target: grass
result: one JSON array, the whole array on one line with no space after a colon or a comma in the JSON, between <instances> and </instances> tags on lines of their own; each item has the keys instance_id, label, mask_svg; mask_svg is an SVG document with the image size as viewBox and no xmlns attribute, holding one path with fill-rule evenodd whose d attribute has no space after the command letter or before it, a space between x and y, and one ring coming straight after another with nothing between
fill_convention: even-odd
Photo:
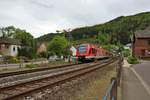
<instances>
[{"instance_id":1,"label":"grass","mask_svg":"<svg viewBox=\"0 0 150 100\"><path fill-rule=\"evenodd\" d=\"M61 61L50 61L48 64L49 67L62 65L69 64L71 64L69 62Z\"/></svg>"},{"instance_id":2,"label":"grass","mask_svg":"<svg viewBox=\"0 0 150 100\"><path fill-rule=\"evenodd\" d=\"M37 66L37 64L28 64L24 67L27 68L36 68Z\"/></svg>"},{"instance_id":3,"label":"grass","mask_svg":"<svg viewBox=\"0 0 150 100\"><path fill-rule=\"evenodd\" d=\"M32 68L33 69L39 68L42 67L53 67L61 65L69 64L69 62L61 61L52 61L47 64L41 64L37 65L33 64L29 64L24 67L17 67L11 68L13 67L8 67L0 68L0 72L6 72L15 71L28 70Z\"/></svg>"},{"instance_id":4,"label":"grass","mask_svg":"<svg viewBox=\"0 0 150 100\"><path fill-rule=\"evenodd\" d=\"M102 74L101 72L100 76L102 76L98 79L96 79L94 80L89 82L87 88L83 89L85 90L81 92L83 93L79 93L81 94L76 98L74 99L79 100L102 100L102 97L105 95L106 91L107 90L109 85L110 85L110 81L111 77L115 76L116 75L115 68L113 68L113 69L106 72L104 73L106 74Z\"/></svg>"},{"instance_id":5,"label":"grass","mask_svg":"<svg viewBox=\"0 0 150 100\"><path fill-rule=\"evenodd\" d=\"M44 66L53 67L61 65L69 64L69 62L61 61L50 61L49 63L44 65L42 64L38 66L37 64L29 64L24 67L28 68L33 68L40 67Z\"/></svg>"},{"instance_id":6,"label":"grass","mask_svg":"<svg viewBox=\"0 0 150 100\"><path fill-rule=\"evenodd\" d=\"M3 68L2 71L7 71L9 69L7 68Z\"/></svg>"}]
</instances>

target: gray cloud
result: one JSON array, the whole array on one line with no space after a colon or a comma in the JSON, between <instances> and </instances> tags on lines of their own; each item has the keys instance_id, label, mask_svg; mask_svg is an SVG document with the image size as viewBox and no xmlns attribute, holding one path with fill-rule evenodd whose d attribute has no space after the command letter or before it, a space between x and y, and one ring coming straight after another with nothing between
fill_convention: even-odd
<instances>
[{"instance_id":1,"label":"gray cloud","mask_svg":"<svg viewBox=\"0 0 150 100\"><path fill-rule=\"evenodd\" d=\"M148 0L1 0L0 3L0 27L11 25L25 29L30 32L36 37L44 34L50 32L55 32L55 30L62 29L73 28L83 26L92 25L106 22L116 17L124 15L129 15L142 12L145 11L150 11L150 1Z\"/></svg>"}]
</instances>

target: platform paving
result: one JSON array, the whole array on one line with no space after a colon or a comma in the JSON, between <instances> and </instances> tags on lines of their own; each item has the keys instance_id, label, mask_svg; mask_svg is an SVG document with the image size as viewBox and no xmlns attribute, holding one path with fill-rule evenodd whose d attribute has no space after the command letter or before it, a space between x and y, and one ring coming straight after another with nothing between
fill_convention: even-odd
<instances>
[{"instance_id":1,"label":"platform paving","mask_svg":"<svg viewBox=\"0 0 150 100\"><path fill-rule=\"evenodd\" d=\"M148 83L150 80L150 71L148 71L148 69L150 70L150 62L144 61L141 62L141 64L131 65L129 65L126 61L125 59L124 63L122 75L121 88L122 86L122 100L150 100L150 89L149 91L150 84ZM144 66L147 65L147 67Z\"/></svg>"}]
</instances>

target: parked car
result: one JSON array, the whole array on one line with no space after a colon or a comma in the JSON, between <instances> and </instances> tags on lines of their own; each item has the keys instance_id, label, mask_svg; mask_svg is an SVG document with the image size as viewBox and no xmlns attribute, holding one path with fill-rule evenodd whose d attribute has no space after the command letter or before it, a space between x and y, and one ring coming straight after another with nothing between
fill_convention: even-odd
<instances>
[{"instance_id":1,"label":"parked car","mask_svg":"<svg viewBox=\"0 0 150 100\"><path fill-rule=\"evenodd\" d=\"M53 56L51 56L47 59L50 61L58 61L64 59L61 57L59 57L55 55Z\"/></svg>"},{"instance_id":2,"label":"parked car","mask_svg":"<svg viewBox=\"0 0 150 100\"><path fill-rule=\"evenodd\" d=\"M53 56L49 56L48 60L51 61L56 61L57 60L57 56L55 55Z\"/></svg>"}]
</instances>

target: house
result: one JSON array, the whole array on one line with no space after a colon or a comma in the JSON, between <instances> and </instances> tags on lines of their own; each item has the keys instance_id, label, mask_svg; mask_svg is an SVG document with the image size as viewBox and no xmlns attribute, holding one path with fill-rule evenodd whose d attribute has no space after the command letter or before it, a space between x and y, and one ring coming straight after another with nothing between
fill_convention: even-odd
<instances>
[{"instance_id":1,"label":"house","mask_svg":"<svg viewBox=\"0 0 150 100\"><path fill-rule=\"evenodd\" d=\"M45 51L47 51L47 47L45 43L39 43L37 46L37 53L47 52Z\"/></svg>"},{"instance_id":2,"label":"house","mask_svg":"<svg viewBox=\"0 0 150 100\"><path fill-rule=\"evenodd\" d=\"M136 57L141 57L139 58L144 57L150 57L150 27L148 27L148 28L144 30L136 31L133 36L132 43L132 55Z\"/></svg>"},{"instance_id":3,"label":"house","mask_svg":"<svg viewBox=\"0 0 150 100\"><path fill-rule=\"evenodd\" d=\"M0 37L0 51L1 55L6 56L17 56L18 54L18 48L22 47L21 46L21 44L19 40L10 38L4 38Z\"/></svg>"}]
</instances>

